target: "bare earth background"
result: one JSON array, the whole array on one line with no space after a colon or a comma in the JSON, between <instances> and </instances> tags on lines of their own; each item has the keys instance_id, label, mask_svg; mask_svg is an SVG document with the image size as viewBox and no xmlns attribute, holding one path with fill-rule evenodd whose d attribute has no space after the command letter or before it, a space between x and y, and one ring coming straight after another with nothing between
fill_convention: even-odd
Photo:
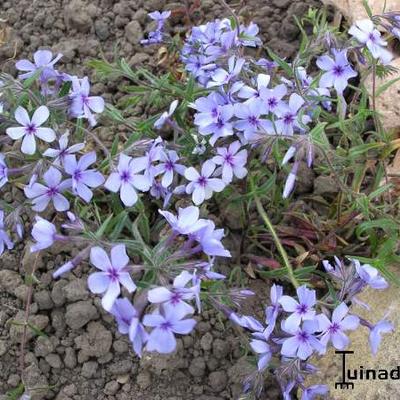
<instances>
[{"instance_id":1,"label":"bare earth background","mask_svg":"<svg viewBox=\"0 0 400 400\"><path fill-rule=\"evenodd\" d=\"M89 266L85 263L63 279L54 282L50 276L53 269L77 250L64 247L54 247L40 258L37 276L41 284L36 288L32 308L31 323L44 331L48 337L29 337L26 359L28 385L35 388L34 399L81 400L103 399L134 400L209 400L238 399L242 388L241 380L251 372L252 368L240 345L240 332L233 332L231 325L213 311L204 311L193 334L178 340L178 350L176 354L166 357L146 353L140 361L132 352L128 340L117 333L115 324L110 316L103 313L98 299L88 294L86 282ZM0 60L3 70L15 74L14 65L16 59L31 57L33 52L40 48L48 48L64 54L61 68L70 74L89 75L93 83L93 93L105 96L111 103L121 96L114 82L104 84L96 81L84 63L89 59L104 56L111 61L115 56L124 57L133 65L155 65L156 47L143 48L137 43L152 28L146 15L149 11L172 9L180 6L179 2L155 0L138 1L130 0L0 0L0 27L3 34L0 38ZM7 399L5 393L20 383L18 361L21 330L19 326L11 324L11 320L22 320L27 287L21 277L34 264L28 248L21 243L11 252L0 256L0 400ZM291 57L297 49L299 33L293 19L294 15L301 17L310 6L320 6L317 0L248 0L240 15L259 24L264 42L282 56ZM227 14L218 1L202 0L198 20L203 21ZM254 284L260 296L251 307L261 309L261 304L267 294L266 283L257 280ZM265 399L277 399L281 396L272 381L266 392ZM181 20L174 18L172 30L178 31L182 26ZM5 193L6 201L16 201L16 193ZM104 136L110 133L103 128Z\"/></svg>"}]
</instances>

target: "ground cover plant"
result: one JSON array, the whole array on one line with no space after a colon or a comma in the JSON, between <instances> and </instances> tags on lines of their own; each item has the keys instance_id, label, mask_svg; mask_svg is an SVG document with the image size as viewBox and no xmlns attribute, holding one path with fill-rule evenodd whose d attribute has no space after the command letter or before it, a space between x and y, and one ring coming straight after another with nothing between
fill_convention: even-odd
<instances>
[{"instance_id":1,"label":"ground cover plant","mask_svg":"<svg viewBox=\"0 0 400 400\"><path fill-rule=\"evenodd\" d=\"M244 397L261 396L267 374L275 377L285 398L311 399L327 393L327 385L305 386L305 376L316 372L309 357L324 354L329 346L344 350L350 343L346 331L366 328L373 354L377 353L382 334L392 331L393 325L386 319L374 324L352 313L351 305L366 286L381 290L399 280L388 268L399 259L396 253L399 233L398 198L393 198L386 171L389 160L400 144L383 128L375 108L375 98L389 87L376 87L376 77L396 73L390 66L389 40L399 36L400 15L388 12L355 23L347 32L334 29L328 23L324 12L312 10L298 23L304 33L299 53L290 63L262 45L255 23L241 24L233 11L226 5L227 18L188 28L187 33L170 38L164 30L171 12L156 11L148 15L156 26L142 45L160 45L165 73L156 74L142 67L134 70L124 61L92 60L91 65L102 78L119 80L126 95L118 105L106 104L101 96L91 96L89 78L72 76L56 67L62 55L39 49L30 60L17 61L18 79L1 73L1 121L0 188L12 187L13 198L2 197L0 217L0 254L13 248L15 242L33 237L32 254L45 251L57 242L73 243L78 251L53 271L55 280L87 261L94 267L87 281L89 291L100 296L103 309L115 317L118 332L128 335L137 357L146 352L173 353L177 336L189 334L197 323L193 316L212 306L242 329L244 351L249 351L249 362L254 362L254 373L243 382ZM316 209L296 200L296 183L302 170L309 168L331 177L341 192L329 203L322 198L305 199L328 211L323 223ZM269 281L270 301L265 307L265 315L251 315L240 308L247 298L257 295L242 284L243 273ZM96 133L98 118L126 125L125 141L116 136L110 147ZM236 228L227 228L217 214L227 207L233 208ZM129 110L139 103L146 104L146 115L129 117ZM23 337L30 330L41 331L29 323L29 297ZM35 263L25 280L33 287L36 283ZM21 343L21 368L23 372L25 339ZM372 78L372 93L368 92L363 82ZM380 25L387 30L387 39L376 28ZM25 398L31 398L30 388L24 386ZM304 26L314 26L307 35Z\"/></svg>"}]
</instances>

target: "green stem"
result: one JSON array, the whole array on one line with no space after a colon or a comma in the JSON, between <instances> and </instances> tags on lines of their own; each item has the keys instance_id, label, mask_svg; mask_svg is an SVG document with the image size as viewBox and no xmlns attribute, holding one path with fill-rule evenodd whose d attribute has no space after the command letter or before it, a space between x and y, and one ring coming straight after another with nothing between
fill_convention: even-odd
<instances>
[{"instance_id":1,"label":"green stem","mask_svg":"<svg viewBox=\"0 0 400 400\"><path fill-rule=\"evenodd\" d=\"M250 182L252 191L256 205L257 209L265 224L272 236L276 246L283 260L285 266L288 272L288 276L290 281L295 288L297 288L300 286L295 276L286 251L282 245L280 240L267 214L264 209L260 200L255 191L254 184L253 180L251 178Z\"/></svg>"}]
</instances>

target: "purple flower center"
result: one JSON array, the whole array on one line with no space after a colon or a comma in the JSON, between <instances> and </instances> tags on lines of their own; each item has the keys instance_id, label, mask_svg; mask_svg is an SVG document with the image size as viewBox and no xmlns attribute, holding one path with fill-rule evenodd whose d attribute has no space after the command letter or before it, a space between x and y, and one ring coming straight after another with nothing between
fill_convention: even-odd
<instances>
[{"instance_id":1,"label":"purple flower center","mask_svg":"<svg viewBox=\"0 0 400 400\"><path fill-rule=\"evenodd\" d=\"M306 313L308 310L308 306L305 304L299 304L296 309L297 313L302 315L306 314Z\"/></svg>"},{"instance_id":2,"label":"purple flower center","mask_svg":"<svg viewBox=\"0 0 400 400\"><path fill-rule=\"evenodd\" d=\"M112 268L107 271L109 276L112 281L117 281L119 277L119 273L118 270L117 270L112 267Z\"/></svg>"},{"instance_id":3,"label":"purple flower center","mask_svg":"<svg viewBox=\"0 0 400 400\"><path fill-rule=\"evenodd\" d=\"M171 297L170 302L174 305L176 305L180 303L182 299L182 295L180 293L176 292L175 291Z\"/></svg>"},{"instance_id":4,"label":"purple flower center","mask_svg":"<svg viewBox=\"0 0 400 400\"><path fill-rule=\"evenodd\" d=\"M58 187L49 187L46 193L46 194L48 197L52 197L56 195L57 193L58 195Z\"/></svg>"},{"instance_id":5,"label":"purple flower center","mask_svg":"<svg viewBox=\"0 0 400 400\"><path fill-rule=\"evenodd\" d=\"M86 95L82 94L81 97L82 101L84 105L88 105L89 101L89 97Z\"/></svg>"},{"instance_id":6,"label":"purple flower center","mask_svg":"<svg viewBox=\"0 0 400 400\"><path fill-rule=\"evenodd\" d=\"M164 321L166 322L163 322L160 326L161 329L167 331L171 329L172 328L172 324L168 321Z\"/></svg>"},{"instance_id":7,"label":"purple flower center","mask_svg":"<svg viewBox=\"0 0 400 400\"><path fill-rule=\"evenodd\" d=\"M334 75L338 77L342 76L344 72L344 68L340 65L335 65L333 69Z\"/></svg>"},{"instance_id":8,"label":"purple flower center","mask_svg":"<svg viewBox=\"0 0 400 400\"><path fill-rule=\"evenodd\" d=\"M295 118L293 114L292 113L288 113L284 115L283 121L285 125L292 125L293 123Z\"/></svg>"},{"instance_id":9,"label":"purple flower center","mask_svg":"<svg viewBox=\"0 0 400 400\"><path fill-rule=\"evenodd\" d=\"M174 168L174 163L170 160L168 160L165 165L166 170L168 171L172 171Z\"/></svg>"},{"instance_id":10,"label":"purple flower center","mask_svg":"<svg viewBox=\"0 0 400 400\"><path fill-rule=\"evenodd\" d=\"M259 122L257 117L255 116L252 116L248 117L248 121L251 125L255 126L258 126L258 122Z\"/></svg>"},{"instance_id":11,"label":"purple flower center","mask_svg":"<svg viewBox=\"0 0 400 400\"><path fill-rule=\"evenodd\" d=\"M273 108L277 106L278 102L276 98L274 97L272 97L268 99L267 103L270 108Z\"/></svg>"},{"instance_id":12,"label":"purple flower center","mask_svg":"<svg viewBox=\"0 0 400 400\"><path fill-rule=\"evenodd\" d=\"M308 341L309 337L308 333L304 331L300 331L297 335L297 338L299 341L304 343Z\"/></svg>"},{"instance_id":13,"label":"purple flower center","mask_svg":"<svg viewBox=\"0 0 400 400\"><path fill-rule=\"evenodd\" d=\"M216 124L219 129L223 128L225 124L225 122L220 118L219 117Z\"/></svg>"},{"instance_id":14,"label":"purple flower center","mask_svg":"<svg viewBox=\"0 0 400 400\"><path fill-rule=\"evenodd\" d=\"M130 178L130 174L128 170L126 170L121 172L120 177L121 181L126 182L128 182Z\"/></svg>"},{"instance_id":15,"label":"purple flower center","mask_svg":"<svg viewBox=\"0 0 400 400\"><path fill-rule=\"evenodd\" d=\"M207 178L203 176L200 176L197 181L197 183L201 186L205 187L207 184Z\"/></svg>"},{"instance_id":16,"label":"purple flower center","mask_svg":"<svg viewBox=\"0 0 400 400\"><path fill-rule=\"evenodd\" d=\"M74 180L79 181L82 177L82 171L78 170L75 170L73 176Z\"/></svg>"},{"instance_id":17,"label":"purple flower center","mask_svg":"<svg viewBox=\"0 0 400 400\"><path fill-rule=\"evenodd\" d=\"M232 166L234 165L234 158L232 154L229 153L225 155L224 159L226 163Z\"/></svg>"},{"instance_id":18,"label":"purple flower center","mask_svg":"<svg viewBox=\"0 0 400 400\"><path fill-rule=\"evenodd\" d=\"M375 33L370 33L369 36L369 40L373 42L376 42L376 38L374 34Z\"/></svg>"},{"instance_id":19,"label":"purple flower center","mask_svg":"<svg viewBox=\"0 0 400 400\"><path fill-rule=\"evenodd\" d=\"M212 116L215 118L218 116L218 111L217 107L214 107L211 111Z\"/></svg>"},{"instance_id":20,"label":"purple flower center","mask_svg":"<svg viewBox=\"0 0 400 400\"><path fill-rule=\"evenodd\" d=\"M35 125L31 123L32 124L28 124L25 129L26 129L26 133L29 135L37 133L36 132L36 127Z\"/></svg>"},{"instance_id":21,"label":"purple flower center","mask_svg":"<svg viewBox=\"0 0 400 400\"><path fill-rule=\"evenodd\" d=\"M329 328L329 332L332 334L337 333L340 329L340 325L336 323L332 323L330 327Z\"/></svg>"}]
</instances>

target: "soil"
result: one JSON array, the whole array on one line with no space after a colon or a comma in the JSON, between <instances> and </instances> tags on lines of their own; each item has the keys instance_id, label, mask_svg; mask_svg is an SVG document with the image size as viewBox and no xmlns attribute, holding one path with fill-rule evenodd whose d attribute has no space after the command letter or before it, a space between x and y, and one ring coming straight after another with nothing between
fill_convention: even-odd
<instances>
[{"instance_id":1,"label":"soil","mask_svg":"<svg viewBox=\"0 0 400 400\"><path fill-rule=\"evenodd\" d=\"M40 281L34 292L30 323L46 333L42 336L28 335L26 371L28 385L35 388L33 399L82 400L102 399L135 400L207 400L238 399L242 390L242 381L253 369L241 345L240 335L222 316L211 310L203 312L193 334L179 339L177 352L169 357L146 353L140 360L132 352L127 338L118 334L113 319L102 311L98 298L88 294L86 283L89 266L85 263L64 279L53 281L51 271L75 251L64 247L54 247L39 259L37 277ZM181 3L161 0L9 0L0 3L0 22L7 33L5 42L0 45L0 61L6 71L15 74L14 65L16 59L29 57L39 48L49 48L64 54L62 69L72 74L89 75L93 83L93 90L95 94L116 93L115 83L103 83L96 81L86 63L88 59L103 57L111 60L117 57L125 57L131 65L155 65L156 47L142 47L137 43L152 27L146 16L149 11L175 9ZM22 278L35 262L26 245L21 243L11 252L3 254L0 258L0 400L6 399L6 393L20 384L19 357L19 343L21 339L21 327L11 321L22 320L27 287ZM302 17L310 6L321 6L317 0L247 0L241 12L242 17L260 24L263 41L279 54L291 58L299 43L299 31L292 17ZM203 0L197 17L200 22L216 16L226 16L226 11L217 1ZM267 383L265 399L280 399L279 389L272 383ZM262 297L266 295L267 289L262 281L253 281ZM183 24L179 17L174 17L172 30L178 31ZM255 305L260 306L262 300L258 299Z\"/></svg>"}]
</instances>

